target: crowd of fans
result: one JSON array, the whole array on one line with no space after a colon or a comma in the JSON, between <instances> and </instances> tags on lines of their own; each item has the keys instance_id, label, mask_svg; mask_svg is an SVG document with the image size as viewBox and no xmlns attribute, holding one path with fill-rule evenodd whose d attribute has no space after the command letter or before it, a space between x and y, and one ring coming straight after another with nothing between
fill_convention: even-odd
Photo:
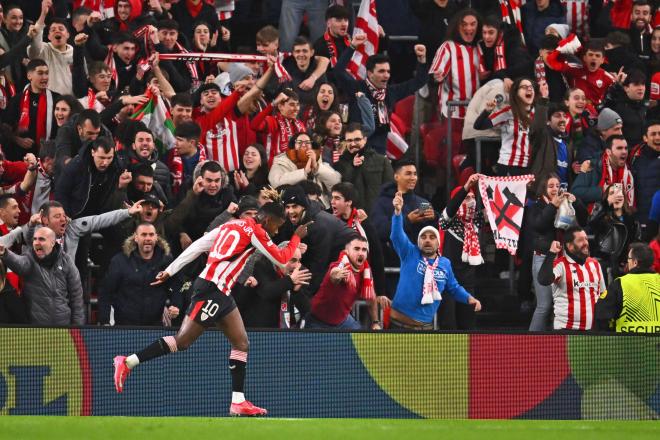
<instances>
[{"instance_id":1,"label":"crowd of fans","mask_svg":"<svg viewBox=\"0 0 660 440\"><path fill-rule=\"evenodd\" d=\"M607 285L627 271L630 244L645 242L655 251L655 271L660 270L660 13L654 0L419 0L379 2L381 49L388 46L388 16L404 16L416 21L420 44L410 45L400 59L379 52L366 60L366 79L357 79L346 70L356 50L366 44L366 34L351 34L356 18L350 1L281 0L280 21L265 26L247 38L235 25L248 10L226 0L0 0L0 240L2 291L0 295L0 322L43 324L178 325L190 300L190 285L207 262L203 255L163 284L152 285L157 275L195 241L231 219L252 217L268 202L282 203L287 217L272 240L284 247L298 226L309 225L308 235L283 269L258 254L250 259L232 291L247 327L296 327L306 315L310 327L360 328L349 314L354 303L374 283L368 328L382 328L376 304L392 311L393 328L428 328L438 308L419 310L411 302L414 295L438 304L442 290L428 285L447 286L441 309L453 328L476 328L476 268L485 262L479 246L492 237L477 186L480 175L536 176L528 190L518 256L519 286L535 293L536 307L530 326L532 331L554 328L591 329L594 303ZM421 129L435 128L432 148L442 153L449 137L455 157L444 157L438 168L415 161L414 147L394 160L386 155L396 104L415 93L427 111ZM573 299L553 258L564 251L558 267L584 266L591 298ZM443 173L446 159L454 161L456 188L438 188L452 195L446 200L423 193L434 175ZM412 289L405 281L417 277L424 290L402 298L386 285L385 267L401 267L400 291ZM162 54L259 54L265 59L172 61ZM103 253L94 262L102 267L93 289L87 285L92 232L103 235ZM137 114L161 102L172 119L153 126ZM392 75L399 62L410 60L407 79L394 83ZM98 296L98 312L88 316L83 305ZM358 289L344 286L352 278L349 263L362 281ZM583 307L580 316L564 316L576 304ZM430 263L438 248L447 259ZM452 275L440 283L438 269Z\"/></svg>"}]
</instances>

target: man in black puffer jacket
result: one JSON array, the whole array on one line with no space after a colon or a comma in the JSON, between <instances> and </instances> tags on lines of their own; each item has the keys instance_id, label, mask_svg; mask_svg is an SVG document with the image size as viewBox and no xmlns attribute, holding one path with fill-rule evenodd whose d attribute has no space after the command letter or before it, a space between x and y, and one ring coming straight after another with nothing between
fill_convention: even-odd
<instances>
[{"instance_id":1,"label":"man in black puffer jacket","mask_svg":"<svg viewBox=\"0 0 660 440\"><path fill-rule=\"evenodd\" d=\"M282 199L288 218L273 241L280 242L287 239L298 226L313 222L308 229L309 233L302 241L307 247L302 259L302 264L309 269L312 274L312 280L304 291L310 297L314 295L319 287L330 263L335 260L338 254L353 233L352 229L343 222L331 214L322 210L321 204L310 203L304 191L298 184L288 188L283 192Z\"/></svg>"},{"instance_id":2,"label":"man in black puffer jacket","mask_svg":"<svg viewBox=\"0 0 660 440\"><path fill-rule=\"evenodd\" d=\"M124 241L123 251L114 256L99 291L99 321L103 324L110 324L110 307L114 307L114 320L116 325L138 325L159 326L178 316L182 304L176 277L166 283L155 286L151 285L157 274L168 266L173 260L168 243L158 235L153 224L142 223L137 228L134 234ZM168 298L172 301L165 311Z\"/></svg>"},{"instance_id":3,"label":"man in black puffer jacket","mask_svg":"<svg viewBox=\"0 0 660 440\"><path fill-rule=\"evenodd\" d=\"M125 191L131 179L130 173L123 171L115 155L114 143L110 138L99 137L81 150L64 168L56 183L55 199L63 205L65 211L74 219L89 215L97 215L121 207L126 196Z\"/></svg>"},{"instance_id":4,"label":"man in black puffer jacket","mask_svg":"<svg viewBox=\"0 0 660 440\"><path fill-rule=\"evenodd\" d=\"M644 99L646 90L646 76L640 71L636 70L632 70L627 76L623 83L622 87L615 84L610 89L605 99L605 106L613 110L621 117L623 124L623 137L624 135L630 149L642 142L647 110Z\"/></svg>"}]
</instances>

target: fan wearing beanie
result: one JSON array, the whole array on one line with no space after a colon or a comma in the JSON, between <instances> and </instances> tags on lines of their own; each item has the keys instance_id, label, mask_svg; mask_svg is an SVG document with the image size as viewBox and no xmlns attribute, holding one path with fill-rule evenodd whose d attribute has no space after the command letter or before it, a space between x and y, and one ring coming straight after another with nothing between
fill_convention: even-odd
<instances>
[{"instance_id":1,"label":"fan wearing beanie","mask_svg":"<svg viewBox=\"0 0 660 440\"><path fill-rule=\"evenodd\" d=\"M335 260L339 252L347 242L353 233L353 229L349 228L344 222L322 209L321 205L317 203L311 203L301 185L293 185L285 189L282 195L282 202L285 208L287 220L280 230L280 234L275 238L276 242L288 239L297 226L311 223L307 237L302 241L308 246L302 258L302 264L312 272L312 279L309 286L304 289L304 293L311 297L315 294L321 284L330 263ZM301 310L302 313L308 310Z\"/></svg>"},{"instance_id":2,"label":"fan wearing beanie","mask_svg":"<svg viewBox=\"0 0 660 440\"><path fill-rule=\"evenodd\" d=\"M449 294L458 302L472 306L475 312L481 311L481 303L467 292L458 282L454 275L450 260L438 254L440 235L438 230L432 226L426 226L420 230L416 246L410 241L404 232L402 214L403 200L401 192L397 192L393 200L394 212L390 238L401 261L400 276L390 313L390 329L433 330L433 319L441 304L444 294Z\"/></svg>"}]
</instances>

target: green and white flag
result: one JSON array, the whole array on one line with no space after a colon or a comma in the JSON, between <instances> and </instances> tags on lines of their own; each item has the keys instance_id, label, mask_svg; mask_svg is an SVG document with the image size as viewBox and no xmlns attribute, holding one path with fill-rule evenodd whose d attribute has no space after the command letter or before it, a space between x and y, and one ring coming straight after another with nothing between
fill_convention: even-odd
<instances>
[{"instance_id":1,"label":"green and white flag","mask_svg":"<svg viewBox=\"0 0 660 440\"><path fill-rule=\"evenodd\" d=\"M131 119L143 122L145 126L151 130L154 136L154 140L159 151L160 157L164 158L169 150L175 146L174 125L169 112L162 98L153 94L149 89L145 94L149 99L147 102L139 106L131 116Z\"/></svg>"}]
</instances>

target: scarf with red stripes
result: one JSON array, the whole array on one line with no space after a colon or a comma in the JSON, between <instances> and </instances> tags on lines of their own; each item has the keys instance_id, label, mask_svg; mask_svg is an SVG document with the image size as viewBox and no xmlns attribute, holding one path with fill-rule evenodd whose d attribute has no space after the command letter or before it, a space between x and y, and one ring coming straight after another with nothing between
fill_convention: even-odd
<instances>
[{"instance_id":1,"label":"scarf with red stripes","mask_svg":"<svg viewBox=\"0 0 660 440\"><path fill-rule=\"evenodd\" d=\"M501 15L504 22L510 24L514 24L520 33L524 45L524 37L521 14L521 0L499 0L500 8Z\"/></svg>"},{"instance_id":2,"label":"scarf with red stripes","mask_svg":"<svg viewBox=\"0 0 660 440\"><path fill-rule=\"evenodd\" d=\"M464 201L460 206L456 216L463 226L463 238L462 261L474 266L485 263L484 262L480 249L480 245L476 227L474 223L474 219L476 211L474 206L468 207Z\"/></svg>"},{"instance_id":3,"label":"scarf with red stripes","mask_svg":"<svg viewBox=\"0 0 660 440\"><path fill-rule=\"evenodd\" d=\"M277 60L273 67L274 71L280 83L283 83L292 81L292 78L288 72L282 64L284 60L292 56L292 52L278 52Z\"/></svg>"},{"instance_id":4,"label":"scarf with red stripes","mask_svg":"<svg viewBox=\"0 0 660 440\"><path fill-rule=\"evenodd\" d=\"M297 119L292 119L286 118L282 115L279 112L275 117L279 127L279 148L276 154L279 154L287 148L289 140L292 136L298 133L306 131L305 127L303 123Z\"/></svg>"},{"instance_id":5,"label":"scarf with red stripes","mask_svg":"<svg viewBox=\"0 0 660 440\"><path fill-rule=\"evenodd\" d=\"M323 36L324 41L325 40L328 50L330 54L330 64L332 68L336 65L338 57L338 52L334 38L330 35L329 31L326 31ZM346 35L343 39L346 47L350 46L350 41Z\"/></svg>"},{"instance_id":6,"label":"scarf with red stripes","mask_svg":"<svg viewBox=\"0 0 660 440\"><path fill-rule=\"evenodd\" d=\"M494 51L492 72L496 72L507 68L507 65L505 55L505 47L503 39L503 35L501 32L493 49ZM479 61L479 71L480 73L489 71L488 70L485 65L484 52L481 45L478 45Z\"/></svg>"},{"instance_id":7,"label":"scarf with red stripes","mask_svg":"<svg viewBox=\"0 0 660 440\"><path fill-rule=\"evenodd\" d=\"M361 275L362 277L362 286L360 294L360 298L366 300L374 300L376 296L375 293L374 284L372 274L368 260L365 259L361 267L356 269L351 263L346 252L342 250L339 256L337 267L341 269L348 268L350 269L348 278L346 282L350 288L356 288L357 286L356 274Z\"/></svg>"},{"instance_id":8,"label":"scarf with red stripes","mask_svg":"<svg viewBox=\"0 0 660 440\"><path fill-rule=\"evenodd\" d=\"M114 57L114 52L111 44L108 47L108 53L104 61L110 70L111 74L111 83L116 89L118 86L118 74L116 64Z\"/></svg>"},{"instance_id":9,"label":"scarf with red stripes","mask_svg":"<svg viewBox=\"0 0 660 440\"><path fill-rule=\"evenodd\" d=\"M389 123L389 114L385 103L386 93L387 92L386 88L378 88L366 77L365 82L374 100L375 98L377 105L377 112L378 120L381 125Z\"/></svg>"},{"instance_id":10,"label":"scarf with red stripes","mask_svg":"<svg viewBox=\"0 0 660 440\"><path fill-rule=\"evenodd\" d=\"M39 100L37 106L37 114L35 142L38 146L43 139L49 139L51 133L53 112L54 106L52 94L50 90L47 89L39 94ZM24 133L29 130L30 122L30 109L31 105L30 100L30 84L28 84L24 90L20 105L20 116L18 126L18 133Z\"/></svg>"},{"instance_id":11,"label":"scarf with red stripes","mask_svg":"<svg viewBox=\"0 0 660 440\"><path fill-rule=\"evenodd\" d=\"M605 188L615 183L621 183L628 203L630 207L634 207L636 202L635 198L634 179L627 164L613 171L607 152L602 155L602 170L601 179L598 186L604 191Z\"/></svg>"},{"instance_id":12,"label":"scarf with red stripes","mask_svg":"<svg viewBox=\"0 0 660 440\"><path fill-rule=\"evenodd\" d=\"M186 61L185 65L190 75L192 81L191 88L192 90L196 90L201 84L198 71L197 66L195 61ZM181 53L188 53L190 52L177 41L175 44L175 48Z\"/></svg>"},{"instance_id":13,"label":"scarf with red stripes","mask_svg":"<svg viewBox=\"0 0 660 440\"><path fill-rule=\"evenodd\" d=\"M366 233L363 228L360 220L358 216L358 210L355 208L353 208L346 222L348 227L352 229L358 233L361 237L367 238ZM341 217L339 214L337 217Z\"/></svg>"},{"instance_id":14,"label":"scarf with red stripes","mask_svg":"<svg viewBox=\"0 0 660 440\"><path fill-rule=\"evenodd\" d=\"M184 174L183 160L179 154L177 154L175 149L171 149L168 155L168 168L170 169L170 173L172 177L172 190L173 194L177 194L179 191L183 182ZM197 163L205 162L207 159L205 148L198 144L199 158L199 162Z\"/></svg>"}]
</instances>

